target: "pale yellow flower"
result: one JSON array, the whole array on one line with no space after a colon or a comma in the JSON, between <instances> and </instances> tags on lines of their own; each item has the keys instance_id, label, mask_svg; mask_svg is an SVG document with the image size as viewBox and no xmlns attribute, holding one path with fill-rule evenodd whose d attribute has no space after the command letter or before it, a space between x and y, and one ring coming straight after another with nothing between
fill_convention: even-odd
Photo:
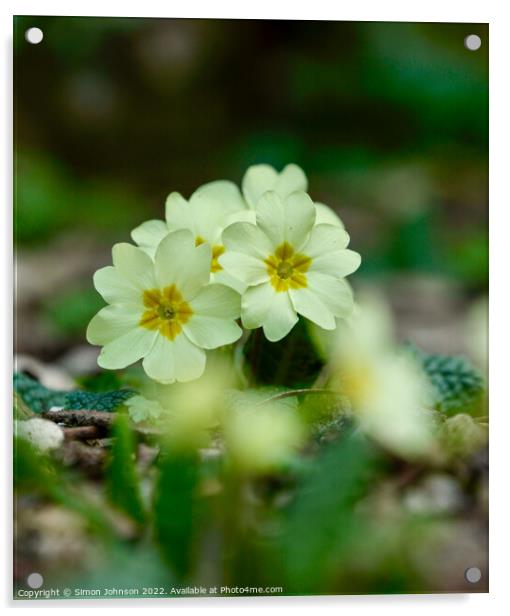
<instances>
[{"instance_id":1,"label":"pale yellow flower","mask_svg":"<svg viewBox=\"0 0 510 616\"><path fill-rule=\"evenodd\" d=\"M260 164L249 167L244 176L242 182L243 195L249 207L254 210L261 196L268 191L276 192L283 200L294 192L308 192L308 180L303 170L295 164L287 164L281 172L277 172L272 166L265 164ZM343 227L343 223L337 214L326 204L314 202L316 213L316 224L331 224Z\"/></svg>"},{"instance_id":2,"label":"pale yellow flower","mask_svg":"<svg viewBox=\"0 0 510 616\"><path fill-rule=\"evenodd\" d=\"M349 315L353 307L352 291L344 278L358 268L361 260L359 254L347 248L349 237L343 228L337 225L316 224L316 210L310 197L305 192L294 192L284 199L277 192L266 192L259 199L255 210L257 223L242 222L233 224L224 231L222 238L228 251L218 259L226 271L243 282L248 288L242 295L242 321L245 328L252 329L262 326L266 337L272 341L280 340L289 333L296 323L300 314L325 329L333 330L336 326L335 318Z\"/></svg>"},{"instance_id":3,"label":"pale yellow flower","mask_svg":"<svg viewBox=\"0 0 510 616\"><path fill-rule=\"evenodd\" d=\"M143 358L144 371L154 380L165 383L194 380L203 373L206 363L205 349L213 349L236 341L241 335L241 330L235 321L240 311L240 298L236 292L222 284L209 284L211 255L209 244L196 245L191 231L181 230L167 235L158 245L153 260L141 249L126 243L114 245L112 252L113 265L99 270L94 277L95 287L108 303L91 321L87 330L87 339L91 344L104 345L97 361L102 368L121 369Z\"/></svg>"},{"instance_id":4,"label":"pale yellow flower","mask_svg":"<svg viewBox=\"0 0 510 616\"><path fill-rule=\"evenodd\" d=\"M134 241L148 254L153 257L161 240L171 231L186 229L192 233L196 246L206 243L211 246L211 259L210 263L211 281L227 285L240 292L244 289L242 283L228 275L220 264L218 258L225 252L225 248L221 241L222 231L230 224L236 221L249 220L251 215L237 187L231 181L215 181L201 187L194 192L188 201L179 192L171 192L166 201L166 220L150 220L143 223L132 231L131 235Z\"/></svg>"},{"instance_id":5,"label":"pale yellow flower","mask_svg":"<svg viewBox=\"0 0 510 616\"><path fill-rule=\"evenodd\" d=\"M223 418L223 428L227 453L238 470L249 474L256 474L272 471L289 462L297 453L305 438L305 429L297 414L297 409L285 399L264 404L267 393L262 392L243 392Z\"/></svg>"},{"instance_id":6,"label":"pale yellow flower","mask_svg":"<svg viewBox=\"0 0 510 616\"><path fill-rule=\"evenodd\" d=\"M373 438L389 449L402 456L412 458L430 453L434 448L431 413L426 409L431 401L431 390L424 374L412 358L395 347L391 317L385 305L379 300L372 298L358 307L348 322L342 323L327 344L333 366L333 386L348 398L363 430Z\"/></svg>"}]
</instances>

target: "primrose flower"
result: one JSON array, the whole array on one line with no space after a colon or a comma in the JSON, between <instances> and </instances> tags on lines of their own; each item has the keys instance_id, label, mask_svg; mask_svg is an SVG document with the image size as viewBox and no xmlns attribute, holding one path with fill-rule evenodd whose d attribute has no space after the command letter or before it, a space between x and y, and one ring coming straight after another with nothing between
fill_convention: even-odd
<instances>
[{"instance_id":1,"label":"primrose flower","mask_svg":"<svg viewBox=\"0 0 510 616\"><path fill-rule=\"evenodd\" d=\"M363 430L386 448L406 458L413 458L432 453L434 448L431 417L426 409L431 400L429 386L424 375L413 359L396 349L393 340L393 325L388 311L382 302L372 297L356 310L352 317L332 334L333 342L330 348L333 371L332 386L348 397Z\"/></svg>"},{"instance_id":2,"label":"primrose flower","mask_svg":"<svg viewBox=\"0 0 510 616\"><path fill-rule=\"evenodd\" d=\"M267 192L259 199L256 209L256 224L246 222L234 223L225 230L222 237L227 250L220 258L220 262L227 272L243 281L248 287L242 296L241 318L244 326L249 329L262 326L266 337L271 341L278 341L288 334L298 320L299 313L326 330L331 330L336 328L335 317L346 317L353 309L352 292L344 277L355 271L360 263L360 255L346 248L350 238L343 228L334 225L322 224L316 225L316 210L309 196L303 192L295 192L284 199L274 192Z\"/></svg>"},{"instance_id":3,"label":"primrose flower","mask_svg":"<svg viewBox=\"0 0 510 616\"><path fill-rule=\"evenodd\" d=\"M188 202L179 192L171 192L166 201L166 220L150 220L143 223L132 231L131 235L134 241L148 254L153 257L161 240L171 231L186 229L192 232L196 246L207 243L211 246L211 261L210 265L211 281L227 285L240 292L244 289L242 283L225 273L218 261L219 256L224 253L225 248L221 242L222 231L232 222L251 219L253 215L248 210L238 188L231 182L219 180L205 185L197 189L192 195Z\"/></svg>"},{"instance_id":4,"label":"primrose flower","mask_svg":"<svg viewBox=\"0 0 510 616\"><path fill-rule=\"evenodd\" d=\"M241 328L234 322L240 311L240 298L236 292L222 284L209 284L211 255L211 247L207 244L196 246L192 233L185 229L168 234L159 244L153 260L141 249L126 243L116 244L112 249L113 265L98 270L94 277L95 287L109 305L103 308L90 322L87 331L87 339L91 344L104 345L97 363L108 370L123 368L143 358L143 368L149 377L163 383L194 380L203 373L206 362L205 349L213 349L236 341L241 335Z\"/></svg>"},{"instance_id":5,"label":"primrose flower","mask_svg":"<svg viewBox=\"0 0 510 616\"><path fill-rule=\"evenodd\" d=\"M255 209L260 198L265 192L271 191L275 192L284 199L294 192L307 192L308 182L306 175L300 167L294 164L288 164L279 174L272 166L265 164L250 166L242 179L242 188L244 197L249 207ZM336 213L329 207L321 203L315 203L316 215L316 224L331 224L343 227L343 223Z\"/></svg>"},{"instance_id":6,"label":"primrose flower","mask_svg":"<svg viewBox=\"0 0 510 616\"><path fill-rule=\"evenodd\" d=\"M209 354L206 368L201 377L190 383L163 384L152 381L144 384L141 394L129 398L126 402L131 419L136 422L158 420L159 426L168 441L177 449L192 449L209 446L212 436L211 430L219 425L224 406L225 391L229 391L237 382L232 357L220 349Z\"/></svg>"},{"instance_id":7,"label":"primrose flower","mask_svg":"<svg viewBox=\"0 0 510 616\"><path fill-rule=\"evenodd\" d=\"M305 430L296 412L285 406L277 403L271 403L263 405L254 404L250 407L232 409L225 417L223 427L227 452L235 465L240 471L249 474L256 474L268 472L274 470L290 461L304 441L305 435Z\"/></svg>"}]
</instances>

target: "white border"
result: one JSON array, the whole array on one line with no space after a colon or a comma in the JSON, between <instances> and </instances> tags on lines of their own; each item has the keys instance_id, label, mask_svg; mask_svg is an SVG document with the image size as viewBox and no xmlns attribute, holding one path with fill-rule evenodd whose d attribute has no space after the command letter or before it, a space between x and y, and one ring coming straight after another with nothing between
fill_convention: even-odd
<instances>
[{"instance_id":1,"label":"white border","mask_svg":"<svg viewBox=\"0 0 510 616\"><path fill-rule=\"evenodd\" d=\"M20 0L9 3L15 14L38 15L66 15L148 17L184 17L254 19L291 19L377 21L430 21L479 23L489 21L490 15L497 3L489 1L483 3L473 0L463 0L461 4L452 0L431 0L421 3L414 3L392 0L381 2L374 0L361 2L335 3L330 0L315 0L311 3L259 0L248 5L230 0L217 0L213 2L189 0L181 3L170 3L162 1L148 0L142 2L123 2L121 7L114 1L91 0L87 2L79 1L69 2L52 0L38 1Z\"/></svg>"},{"instance_id":2,"label":"white border","mask_svg":"<svg viewBox=\"0 0 510 616\"><path fill-rule=\"evenodd\" d=\"M216 610L220 609L267 610L291 609L300 614L319 608L339 614L344 610L361 614L394 614L423 613L476 615L494 608L500 613L507 600L508 575L509 469L510 410L503 388L507 379L508 350L504 345L508 337L509 258L505 250L509 205L508 192L509 97L508 72L508 12L503 1L493 0L478 1L432 0L416 3L392 0L341 2L318 0L308 3L261 0L250 4L221 0L211 2L187 0L181 3L148 0L121 3L110 0L66 1L21 1L4 3L0 24L5 55L1 64L2 81L5 85L1 116L6 142L0 151L3 194L2 236L0 242L4 257L0 274L3 286L2 301L0 305L0 337L6 342L0 366L0 390L3 394L5 421L2 426L4 445L0 459L10 468L10 414L12 309L10 300L12 287L10 211L12 200L12 107L11 98L12 14L174 17L203 17L254 19L298 19L378 21L412 21L484 23L490 22L491 98L490 260L491 266L491 362L490 369L491 391L491 477L490 595L444 595L357 597L312 597L246 599L134 601L16 602L10 609L30 610L79 609L118 611L127 609ZM11 544L8 538L1 543L4 547L0 573L1 596L4 604L11 593ZM10 472L2 474L4 502L9 503L11 491ZM4 528L10 528L10 507L0 507Z\"/></svg>"}]
</instances>

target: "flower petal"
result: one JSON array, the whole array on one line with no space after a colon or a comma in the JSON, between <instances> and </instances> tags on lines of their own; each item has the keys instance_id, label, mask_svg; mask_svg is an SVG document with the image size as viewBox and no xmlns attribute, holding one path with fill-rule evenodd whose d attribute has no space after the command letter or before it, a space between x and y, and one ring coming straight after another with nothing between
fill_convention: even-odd
<instances>
[{"instance_id":1,"label":"flower petal","mask_svg":"<svg viewBox=\"0 0 510 616\"><path fill-rule=\"evenodd\" d=\"M219 202L223 207L225 213L228 213L246 209L246 203L244 201L237 185L232 182L224 180L218 180L203 185L196 190L190 200L197 195L204 195Z\"/></svg>"},{"instance_id":2,"label":"flower petal","mask_svg":"<svg viewBox=\"0 0 510 616\"><path fill-rule=\"evenodd\" d=\"M256 215L254 210L250 209L245 209L241 210L238 210L227 215L225 219L225 228L234 223L239 222L246 222L256 225Z\"/></svg>"},{"instance_id":3,"label":"flower petal","mask_svg":"<svg viewBox=\"0 0 510 616\"><path fill-rule=\"evenodd\" d=\"M142 248L156 248L160 241L168 234L169 230L165 221L159 220L150 220L143 223L131 231L131 236L134 242Z\"/></svg>"},{"instance_id":4,"label":"flower petal","mask_svg":"<svg viewBox=\"0 0 510 616\"><path fill-rule=\"evenodd\" d=\"M206 364L206 354L203 349L198 348L184 335L179 335L174 341L174 346L176 361L176 380L183 382L190 381L199 378L204 372Z\"/></svg>"},{"instance_id":5,"label":"flower petal","mask_svg":"<svg viewBox=\"0 0 510 616\"><path fill-rule=\"evenodd\" d=\"M290 289L289 293L293 307L297 312L315 323L324 329L329 330L335 329L336 323L333 315L331 312L312 289L305 287L298 289Z\"/></svg>"},{"instance_id":6,"label":"flower petal","mask_svg":"<svg viewBox=\"0 0 510 616\"><path fill-rule=\"evenodd\" d=\"M171 233L164 238L158 246L155 257L155 269L158 288L163 288L175 284L186 300L193 298L202 287L209 282L210 272L211 248L207 243L196 247L192 233L188 230L180 230Z\"/></svg>"},{"instance_id":7,"label":"flower petal","mask_svg":"<svg viewBox=\"0 0 510 616\"><path fill-rule=\"evenodd\" d=\"M229 226L223 231L222 238L223 243L228 250L256 257L263 259L273 252L273 246L266 234L261 231L256 225L248 222L238 222Z\"/></svg>"},{"instance_id":8,"label":"flower petal","mask_svg":"<svg viewBox=\"0 0 510 616\"><path fill-rule=\"evenodd\" d=\"M286 198L284 203L285 211L285 240L289 242L298 252L305 243L315 223L316 213L314 204L310 197L304 192L294 192Z\"/></svg>"},{"instance_id":9,"label":"flower petal","mask_svg":"<svg viewBox=\"0 0 510 616\"><path fill-rule=\"evenodd\" d=\"M261 195L269 190L273 190L278 178L278 174L274 168L269 165L261 164L249 167L244 176L242 182L242 190L245 198L250 207L255 208Z\"/></svg>"},{"instance_id":10,"label":"flower petal","mask_svg":"<svg viewBox=\"0 0 510 616\"><path fill-rule=\"evenodd\" d=\"M90 321L86 333L86 339L90 344L99 345L105 345L122 336L138 326L140 315L140 311L126 309L124 306L114 306L103 307Z\"/></svg>"},{"instance_id":11,"label":"flower petal","mask_svg":"<svg viewBox=\"0 0 510 616\"><path fill-rule=\"evenodd\" d=\"M232 275L224 269L211 274L211 283L217 283L228 287L232 289L241 295L246 291L247 285L243 281L236 277Z\"/></svg>"},{"instance_id":12,"label":"flower petal","mask_svg":"<svg viewBox=\"0 0 510 616\"><path fill-rule=\"evenodd\" d=\"M193 380L201 376L205 368L206 358L205 352L194 345L183 333L171 341L162 336L158 336L152 350L145 358L143 362L143 368L149 377L162 383L172 383L176 381L188 381Z\"/></svg>"},{"instance_id":13,"label":"flower petal","mask_svg":"<svg viewBox=\"0 0 510 616\"><path fill-rule=\"evenodd\" d=\"M215 198L211 198L206 192L197 192L192 195L188 206L191 210L193 219L193 225L192 229L195 236L195 241L198 237L202 241L209 242L211 245L219 243L221 234L226 225L227 217L233 213L228 211L223 203Z\"/></svg>"},{"instance_id":14,"label":"flower petal","mask_svg":"<svg viewBox=\"0 0 510 616\"><path fill-rule=\"evenodd\" d=\"M324 254L313 259L310 268L310 272L317 272L338 278L342 278L351 274L358 269L361 262L361 257L357 252L347 249Z\"/></svg>"},{"instance_id":15,"label":"flower petal","mask_svg":"<svg viewBox=\"0 0 510 616\"><path fill-rule=\"evenodd\" d=\"M144 359L142 365L146 373L150 378L163 383L173 383L176 379L176 359L174 349L174 344L176 339L182 337L182 334L172 341L158 334L151 350Z\"/></svg>"},{"instance_id":16,"label":"flower petal","mask_svg":"<svg viewBox=\"0 0 510 616\"><path fill-rule=\"evenodd\" d=\"M95 288L99 292L106 302L113 304L128 304L141 305L142 301L142 296L139 286L138 288L132 284L122 276L116 268L112 266L107 266L96 271L93 278Z\"/></svg>"},{"instance_id":17,"label":"flower petal","mask_svg":"<svg viewBox=\"0 0 510 616\"><path fill-rule=\"evenodd\" d=\"M243 326L248 329L253 329L261 326L270 310L275 293L269 282L248 288L242 297L241 317Z\"/></svg>"},{"instance_id":18,"label":"flower petal","mask_svg":"<svg viewBox=\"0 0 510 616\"><path fill-rule=\"evenodd\" d=\"M229 320L221 318L205 316L193 315L189 321L182 327L185 334L196 346L206 349L214 349L224 345L233 343L240 338L242 334L242 330L234 320Z\"/></svg>"},{"instance_id":19,"label":"flower petal","mask_svg":"<svg viewBox=\"0 0 510 616\"><path fill-rule=\"evenodd\" d=\"M284 337L290 331L297 321L298 318L290 302L290 299L287 293L277 293L268 282L249 288L242 297L242 324L248 329L252 329L263 326L264 332L267 338L272 341L277 341Z\"/></svg>"},{"instance_id":20,"label":"flower petal","mask_svg":"<svg viewBox=\"0 0 510 616\"><path fill-rule=\"evenodd\" d=\"M257 225L269 239L271 243L271 252L280 244L285 240L285 210L282 198L275 192L266 192L259 200L256 207L256 211Z\"/></svg>"},{"instance_id":21,"label":"flower petal","mask_svg":"<svg viewBox=\"0 0 510 616\"><path fill-rule=\"evenodd\" d=\"M261 197L256 207L257 223L260 228L271 241L273 249L287 240L296 251L299 251L308 238L315 222L315 210L313 202L306 193L292 193L285 201L275 192L268 192Z\"/></svg>"},{"instance_id":22,"label":"flower petal","mask_svg":"<svg viewBox=\"0 0 510 616\"><path fill-rule=\"evenodd\" d=\"M318 297L331 313L337 317L346 317L353 311L354 303L352 290L349 284L346 280L340 279L314 272L307 273L308 283L308 288Z\"/></svg>"},{"instance_id":23,"label":"flower petal","mask_svg":"<svg viewBox=\"0 0 510 616\"><path fill-rule=\"evenodd\" d=\"M193 229L193 218L191 209L187 201L183 198L181 194L177 192L173 192L166 198L165 209L165 214L166 220L169 230L186 229Z\"/></svg>"},{"instance_id":24,"label":"flower petal","mask_svg":"<svg viewBox=\"0 0 510 616\"><path fill-rule=\"evenodd\" d=\"M221 284L210 284L203 288L190 303L193 313L193 318L197 315L215 317L227 319L235 319L240 316L241 306L241 299L238 293L227 287Z\"/></svg>"},{"instance_id":25,"label":"flower petal","mask_svg":"<svg viewBox=\"0 0 510 616\"><path fill-rule=\"evenodd\" d=\"M98 362L99 366L109 369L121 369L137 361L149 353L153 345L158 333L138 326L125 334L113 340L104 346L98 358Z\"/></svg>"},{"instance_id":26,"label":"flower petal","mask_svg":"<svg viewBox=\"0 0 510 616\"><path fill-rule=\"evenodd\" d=\"M329 224L318 224L313 228L308 241L303 248L304 253L313 259L321 255L341 250L347 247L350 240L349 236L345 230L341 227Z\"/></svg>"},{"instance_id":27,"label":"flower petal","mask_svg":"<svg viewBox=\"0 0 510 616\"><path fill-rule=\"evenodd\" d=\"M247 285L255 285L267 281L269 277L266 266L260 258L253 257L245 254L230 251L223 254L219 259L219 263L227 272Z\"/></svg>"},{"instance_id":28,"label":"flower petal","mask_svg":"<svg viewBox=\"0 0 510 616\"><path fill-rule=\"evenodd\" d=\"M274 342L282 339L290 332L299 319L291 303L288 293L278 293L274 292L275 299L263 325L263 330L267 339Z\"/></svg>"},{"instance_id":29,"label":"flower petal","mask_svg":"<svg viewBox=\"0 0 510 616\"><path fill-rule=\"evenodd\" d=\"M288 164L280 173L272 190L275 190L280 196L284 198L295 192L306 192L308 187L308 182L305 174L301 168L294 164Z\"/></svg>"},{"instance_id":30,"label":"flower petal","mask_svg":"<svg viewBox=\"0 0 510 616\"><path fill-rule=\"evenodd\" d=\"M153 262L149 256L139 248L127 243L120 243L113 246L112 251L113 264L120 274L124 278L137 288L141 290L154 288L155 284L154 270L154 266Z\"/></svg>"},{"instance_id":31,"label":"flower petal","mask_svg":"<svg viewBox=\"0 0 510 616\"><path fill-rule=\"evenodd\" d=\"M344 225L343 222L334 210L330 207L326 205L321 203L315 202L316 216L316 224L327 224L342 227L343 229Z\"/></svg>"}]
</instances>

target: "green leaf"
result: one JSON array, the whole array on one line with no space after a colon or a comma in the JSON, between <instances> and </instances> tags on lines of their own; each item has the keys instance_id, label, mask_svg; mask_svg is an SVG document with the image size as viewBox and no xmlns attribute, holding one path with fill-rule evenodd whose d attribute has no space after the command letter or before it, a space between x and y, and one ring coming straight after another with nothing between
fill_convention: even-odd
<instances>
[{"instance_id":1,"label":"green leaf","mask_svg":"<svg viewBox=\"0 0 510 616\"><path fill-rule=\"evenodd\" d=\"M118 413L111 430L113 438L109 465L107 470L108 492L112 503L140 524L145 520L145 513L140 492L140 486L135 463L136 453L136 443L130 425L129 417L123 413Z\"/></svg>"},{"instance_id":2,"label":"green leaf","mask_svg":"<svg viewBox=\"0 0 510 616\"><path fill-rule=\"evenodd\" d=\"M65 403L65 397L68 392L48 389L37 381L24 373L14 373L13 380L14 390L20 395L24 403L35 413L41 413L49 410L55 406L63 407Z\"/></svg>"},{"instance_id":3,"label":"green leaf","mask_svg":"<svg viewBox=\"0 0 510 616\"><path fill-rule=\"evenodd\" d=\"M310 469L294 503L288 513L286 528L279 550L286 578L286 590L299 593L316 592L327 587L329 573L344 544L348 540L354 521L354 504L366 490L368 472L372 466L372 455L366 442L351 433L326 446Z\"/></svg>"},{"instance_id":4,"label":"green leaf","mask_svg":"<svg viewBox=\"0 0 510 616\"><path fill-rule=\"evenodd\" d=\"M35 413L43 413L56 406L71 410L93 410L111 412L136 393L133 389L123 389L100 393L88 392L79 390L71 391L62 391L49 389L34 379L23 373L15 373L13 378L14 388L27 406Z\"/></svg>"},{"instance_id":5,"label":"green leaf","mask_svg":"<svg viewBox=\"0 0 510 616\"><path fill-rule=\"evenodd\" d=\"M412 350L419 361L433 386L435 394L435 408L447 414L451 414L458 410L474 403L478 400L485 390L484 381L482 377L465 357L457 356L435 355L425 353L416 348Z\"/></svg>"},{"instance_id":6,"label":"green leaf","mask_svg":"<svg viewBox=\"0 0 510 616\"><path fill-rule=\"evenodd\" d=\"M185 578L190 571L195 527L197 519L195 495L199 476L198 471L198 460L195 454L189 453L179 453L163 450L159 462L159 475L156 486L154 501L154 522L156 539L164 559L174 572L181 579Z\"/></svg>"},{"instance_id":7,"label":"green leaf","mask_svg":"<svg viewBox=\"0 0 510 616\"><path fill-rule=\"evenodd\" d=\"M89 374L77 377L76 381L80 388L87 391L101 393L120 389L124 386L129 384L123 381L123 379L118 371L102 371L97 373Z\"/></svg>"},{"instance_id":8,"label":"green leaf","mask_svg":"<svg viewBox=\"0 0 510 616\"><path fill-rule=\"evenodd\" d=\"M93 410L111 412L136 393L133 389L122 389L121 390L99 393L80 391L76 391L68 392L65 397L64 408L75 410Z\"/></svg>"},{"instance_id":9,"label":"green leaf","mask_svg":"<svg viewBox=\"0 0 510 616\"><path fill-rule=\"evenodd\" d=\"M56 472L55 466L49 457L37 451L30 442L20 437L15 437L14 442L14 458L13 473L14 487L17 489L35 491L40 494L49 495L59 478Z\"/></svg>"},{"instance_id":10,"label":"green leaf","mask_svg":"<svg viewBox=\"0 0 510 616\"><path fill-rule=\"evenodd\" d=\"M106 539L112 536L111 524L106 518L100 508L83 496L75 481L68 477L65 471L50 457L38 451L26 440L20 437L15 437L13 447L14 453L13 476L15 490L19 493L27 493L39 495L80 514L96 531L102 533Z\"/></svg>"},{"instance_id":11,"label":"green leaf","mask_svg":"<svg viewBox=\"0 0 510 616\"><path fill-rule=\"evenodd\" d=\"M14 419L19 420L25 420L29 419L35 415L25 403L21 397L17 392L14 392L13 407L13 415Z\"/></svg>"}]
</instances>

